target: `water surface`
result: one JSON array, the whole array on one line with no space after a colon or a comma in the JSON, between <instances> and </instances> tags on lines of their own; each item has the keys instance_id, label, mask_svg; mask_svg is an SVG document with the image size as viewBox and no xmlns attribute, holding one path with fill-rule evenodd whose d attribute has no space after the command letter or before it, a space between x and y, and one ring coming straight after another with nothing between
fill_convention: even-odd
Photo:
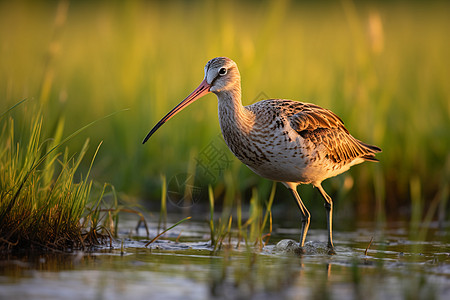
<instances>
[{"instance_id":1,"label":"water surface","mask_svg":"<svg viewBox=\"0 0 450 300\"><path fill-rule=\"evenodd\" d=\"M298 229L277 228L266 246L261 250L241 244L238 249L236 239L218 251L213 251L209 241L209 230L204 222L185 222L148 247L143 246L149 241L142 228L137 234L131 230L134 224L124 222L118 239L109 246L102 247L92 252L56 253L27 253L3 255L0 261L0 299L215 299L343 299L450 299L450 252L448 230L430 229L426 240L412 240L408 235L408 227L403 224L395 224L381 230L376 230L376 224L365 224L351 232L334 232L337 255L327 255L325 249L326 231L311 229L308 234L307 254L300 256L274 252L275 244L285 238L296 239L299 233ZM372 236L373 242L365 255L365 251ZM149 224L151 228L157 228L157 224ZM154 236L156 232L151 231L150 236Z\"/></svg>"}]
</instances>

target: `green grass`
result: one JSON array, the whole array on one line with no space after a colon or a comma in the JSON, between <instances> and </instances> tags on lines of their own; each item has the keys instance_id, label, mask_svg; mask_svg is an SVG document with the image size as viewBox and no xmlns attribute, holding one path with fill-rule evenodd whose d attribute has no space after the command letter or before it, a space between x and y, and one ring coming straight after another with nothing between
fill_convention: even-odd
<instances>
[{"instance_id":1,"label":"green grass","mask_svg":"<svg viewBox=\"0 0 450 300\"><path fill-rule=\"evenodd\" d=\"M89 243L84 243L87 233L81 223L90 195L92 183L88 178L92 166L92 162L86 175L76 179L76 172L87 151L89 141L87 140L77 154L70 154L68 147L62 152L55 152L67 139L61 141L57 133L54 139L43 140L42 136L43 118L39 110L36 110L36 114L30 118L30 134L20 134L20 139L16 140L14 119L4 114L1 119L0 146L2 150L0 156L0 250L19 248L33 248L70 249L93 245ZM59 123L56 132L61 132L63 123ZM99 146L94 156L98 154Z\"/></svg>"},{"instance_id":2,"label":"green grass","mask_svg":"<svg viewBox=\"0 0 450 300\"><path fill-rule=\"evenodd\" d=\"M94 160L98 154L102 143L98 144L85 175L79 169L88 149L89 139L85 141L78 153L71 154L68 147L62 147L76 136L102 119L89 123L66 137L62 136L64 120L60 118L52 136L45 136L42 131L45 121L41 110L23 100L0 115L0 181L0 252L21 249L44 249L58 251L63 250L86 249L113 239L118 233L119 212L132 213L140 217L138 225L143 224L149 236L149 231L145 218L141 212L119 203L114 186L106 183L101 187L96 187L90 177ZM16 126L12 115L15 110L24 109L34 113L27 118L30 122L28 129L16 134ZM112 197L112 202L106 199Z\"/></svg>"},{"instance_id":3,"label":"green grass","mask_svg":"<svg viewBox=\"0 0 450 300\"><path fill-rule=\"evenodd\" d=\"M264 204L258 197L258 193L256 188L253 189L252 195L248 209L248 213L244 213L248 216L246 223L242 225L242 220L243 210L238 200L235 206L234 201L230 196L235 194L232 190L233 184L226 185L229 187L226 191L225 200L222 204L221 215L218 219L215 216L215 197L214 192L211 186L208 187L208 192L210 213L209 224L211 245L214 251L222 249L224 245L230 248L232 239L236 242L236 249L240 247L242 241L249 252L253 252L253 249L262 249L270 237L272 232L272 213L271 211L276 189L276 184L274 183L268 200ZM237 221L233 223L233 216L236 216ZM263 213L264 207L266 212Z\"/></svg>"},{"instance_id":4,"label":"green grass","mask_svg":"<svg viewBox=\"0 0 450 300\"><path fill-rule=\"evenodd\" d=\"M444 2L355 2L344 0L337 3L320 1L316 4L283 1L239 3L230 1L160 2L71 2L69 6L52 2L39 3L31 1L0 2L0 84L1 112L24 97L40 103L49 128L56 127L61 117L65 120L64 132L73 132L90 121L124 108L130 110L95 127L69 143L70 149L80 149L87 136L95 144L105 141L92 171L98 180L110 182L130 198L158 203L161 193L161 174L165 174L168 183L173 176L186 171L201 151L220 132L217 119L217 101L212 94L201 100L169 122L144 146L140 143L152 126L170 109L187 95L202 79L204 65L210 58L221 55L229 56L238 63L242 77L244 104L249 104L262 93L270 97L281 97L316 103L337 113L356 137L381 147L380 163L357 166L346 174L326 182L324 187L337 201L335 221L339 224L339 215L348 220L388 220L409 219L412 206L417 219L417 209L426 211L420 217L431 214L436 207L448 211L445 205L431 205L433 199L447 199L449 176L450 84L450 45L446 37L450 22L447 14L450 4ZM268 199L271 183L253 174L234 159L228 170L234 179L234 199L241 198L243 204L248 203L253 188L257 187L261 199ZM319 194L310 188L299 188L311 211L323 210ZM277 205L286 197L285 212L295 207L288 193L280 188L277 192ZM14 119L20 128L26 126L30 113ZM225 190L223 177L214 183L214 190ZM78 169L87 171L90 163L84 160ZM93 148L86 153L93 155Z\"/></svg>"}]
</instances>

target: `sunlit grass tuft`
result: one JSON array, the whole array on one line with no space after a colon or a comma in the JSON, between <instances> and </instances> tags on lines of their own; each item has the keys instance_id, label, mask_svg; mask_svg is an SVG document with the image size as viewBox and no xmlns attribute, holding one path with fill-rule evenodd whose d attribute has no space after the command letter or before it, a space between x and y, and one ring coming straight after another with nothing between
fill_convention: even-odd
<instances>
[{"instance_id":1,"label":"sunlit grass tuft","mask_svg":"<svg viewBox=\"0 0 450 300\"><path fill-rule=\"evenodd\" d=\"M88 198L92 183L85 178L78 183L74 183L74 175L87 150L88 141L86 141L78 155L70 157L67 148L62 155L47 160L44 168L39 168L39 162L43 154L43 148L47 145L41 141L42 115L36 115L31 124L31 133L29 139L23 137L21 144L14 139L14 122L11 117L3 121L0 139L0 146L2 150L0 158L0 196L1 200L0 205L0 234L2 248L9 248L14 246L30 244L36 246L60 248L62 246L78 246L82 243L80 221ZM47 179L52 177L56 167L62 169L54 181Z\"/></svg>"},{"instance_id":2,"label":"sunlit grass tuft","mask_svg":"<svg viewBox=\"0 0 450 300\"><path fill-rule=\"evenodd\" d=\"M18 136L15 132L15 124L13 118L4 114L0 118L1 125L0 140L0 210L0 250L10 250L14 248L42 248L58 250L84 247L100 243L104 235L99 233L91 235L99 229L100 205L86 214L86 208L89 202L92 186L92 181L88 179L92 169L93 162L99 151L101 143L97 147L86 174L77 177L79 167L87 152L89 140L85 141L78 154L70 154L68 147L59 153L61 146L85 128L89 127L92 123L63 139L61 133L64 122L58 122L57 137L44 139L42 131L44 119L41 109L36 109L30 119L29 134L22 133ZM84 216L85 226L81 223Z\"/></svg>"}]
</instances>

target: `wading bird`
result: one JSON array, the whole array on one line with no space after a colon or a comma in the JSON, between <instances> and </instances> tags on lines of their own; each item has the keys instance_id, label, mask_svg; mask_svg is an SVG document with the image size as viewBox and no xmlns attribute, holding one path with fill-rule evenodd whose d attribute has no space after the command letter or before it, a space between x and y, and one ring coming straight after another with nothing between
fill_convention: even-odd
<instances>
[{"instance_id":1,"label":"wading bird","mask_svg":"<svg viewBox=\"0 0 450 300\"><path fill-rule=\"evenodd\" d=\"M301 213L301 224L300 247L303 249L310 221L310 214L297 192L297 185L302 184L311 184L318 189L325 202L325 207L327 216L328 244L329 254L335 253L332 237L332 219L333 203L331 198L321 186L322 181L347 171L351 166L367 161L377 161L374 153L381 152L380 148L359 141L350 134L339 117L331 111L313 104L281 99L263 100L248 106L243 106L241 100L241 79L236 63L227 57L218 57L209 61L205 67L205 77L199 86L185 99L176 106L156 124L143 141L144 143L167 121L187 106L208 93L216 94L218 101L219 122L225 142L236 157L258 175L274 181L281 182L289 189L296 201Z\"/></svg>"}]
</instances>

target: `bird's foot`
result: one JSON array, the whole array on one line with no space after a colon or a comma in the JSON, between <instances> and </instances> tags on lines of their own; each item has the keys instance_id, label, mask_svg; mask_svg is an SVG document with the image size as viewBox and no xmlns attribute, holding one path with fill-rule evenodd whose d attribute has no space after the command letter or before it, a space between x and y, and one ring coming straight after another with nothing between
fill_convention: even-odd
<instances>
[{"instance_id":1,"label":"bird's foot","mask_svg":"<svg viewBox=\"0 0 450 300\"><path fill-rule=\"evenodd\" d=\"M310 242L304 244L304 246L300 246L302 245L296 241L289 239L284 239L277 243L277 244L274 248L274 252L282 254L291 254L301 256L306 254L310 255L319 254L325 254L332 255L337 254L333 245L329 245L319 242L310 241Z\"/></svg>"},{"instance_id":2,"label":"bird's foot","mask_svg":"<svg viewBox=\"0 0 450 300\"><path fill-rule=\"evenodd\" d=\"M331 255L335 255L336 253L335 249L333 245L328 245L328 254Z\"/></svg>"},{"instance_id":3,"label":"bird's foot","mask_svg":"<svg viewBox=\"0 0 450 300\"><path fill-rule=\"evenodd\" d=\"M288 254L301 255L306 253L305 249L302 247L300 247L300 244L293 240L288 239L284 239L277 243L277 244L274 249L274 251L279 253Z\"/></svg>"}]
</instances>

